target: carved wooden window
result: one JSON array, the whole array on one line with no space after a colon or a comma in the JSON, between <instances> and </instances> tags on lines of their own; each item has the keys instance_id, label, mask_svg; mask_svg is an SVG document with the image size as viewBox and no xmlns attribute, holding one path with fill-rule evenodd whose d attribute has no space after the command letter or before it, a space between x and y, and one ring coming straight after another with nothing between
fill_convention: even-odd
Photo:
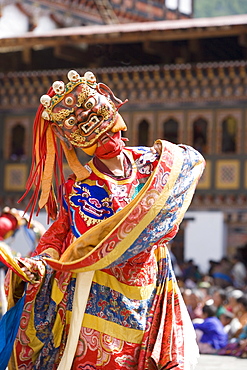
<instances>
[{"instance_id":1,"label":"carved wooden window","mask_svg":"<svg viewBox=\"0 0 247 370\"><path fill-rule=\"evenodd\" d=\"M208 154L208 123L205 119L201 118L199 118L195 120L193 124L193 147L201 153L204 154Z\"/></svg>"},{"instance_id":2,"label":"carved wooden window","mask_svg":"<svg viewBox=\"0 0 247 370\"><path fill-rule=\"evenodd\" d=\"M15 160L20 160L26 158L25 147L25 142L26 128L19 122L18 122L12 127L11 132L11 136L10 147L11 145L10 154L10 159Z\"/></svg>"},{"instance_id":3,"label":"carved wooden window","mask_svg":"<svg viewBox=\"0 0 247 370\"><path fill-rule=\"evenodd\" d=\"M236 153L237 147L237 122L235 118L231 116L228 116L222 123L222 135L221 142L222 152L225 153Z\"/></svg>"},{"instance_id":4,"label":"carved wooden window","mask_svg":"<svg viewBox=\"0 0 247 370\"><path fill-rule=\"evenodd\" d=\"M138 130L138 145L144 146L148 146L149 138L149 124L146 120L142 120L139 125Z\"/></svg>"},{"instance_id":5,"label":"carved wooden window","mask_svg":"<svg viewBox=\"0 0 247 370\"><path fill-rule=\"evenodd\" d=\"M164 122L163 131L163 138L168 141L173 143L178 144L178 127L179 127L178 123L175 119L171 118Z\"/></svg>"}]
</instances>

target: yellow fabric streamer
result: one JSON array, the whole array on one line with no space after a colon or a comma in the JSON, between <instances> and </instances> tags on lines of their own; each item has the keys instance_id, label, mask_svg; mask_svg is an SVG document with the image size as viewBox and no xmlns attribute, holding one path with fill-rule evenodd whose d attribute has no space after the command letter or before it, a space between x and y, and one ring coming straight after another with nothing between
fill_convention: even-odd
<instances>
[{"instance_id":1,"label":"yellow fabric streamer","mask_svg":"<svg viewBox=\"0 0 247 370\"><path fill-rule=\"evenodd\" d=\"M44 170L42 177L41 194L39 201L39 207L40 209L46 205L50 192L52 184L53 173L55 160L55 151L53 135L50 125L47 129L46 137L47 153Z\"/></svg>"},{"instance_id":2,"label":"yellow fabric streamer","mask_svg":"<svg viewBox=\"0 0 247 370\"><path fill-rule=\"evenodd\" d=\"M78 159L78 158L74 149L69 150L65 143L62 140L61 143L69 166L73 172L76 176L77 180L82 180L87 178L90 174L86 168L82 165Z\"/></svg>"},{"instance_id":3,"label":"yellow fabric streamer","mask_svg":"<svg viewBox=\"0 0 247 370\"><path fill-rule=\"evenodd\" d=\"M0 245L0 260L9 267L18 275L25 281L30 281L29 277L24 272L19 265L14 257L10 254L8 252L5 248Z\"/></svg>"},{"instance_id":4,"label":"yellow fabric streamer","mask_svg":"<svg viewBox=\"0 0 247 370\"><path fill-rule=\"evenodd\" d=\"M36 164L39 163L40 159L40 139L42 135L44 128L44 120L42 117L40 120L39 134L36 136L35 141L36 139L35 146L35 152Z\"/></svg>"}]
</instances>

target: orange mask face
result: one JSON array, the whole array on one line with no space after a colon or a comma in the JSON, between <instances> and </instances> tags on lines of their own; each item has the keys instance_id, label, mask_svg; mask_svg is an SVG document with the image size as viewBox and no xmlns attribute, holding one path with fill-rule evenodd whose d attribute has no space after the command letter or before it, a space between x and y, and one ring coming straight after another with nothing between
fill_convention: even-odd
<instances>
[{"instance_id":1,"label":"orange mask face","mask_svg":"<svg viewBox=\"0 0 247 370\"><path fill-rule=\"evenodd\" d=\"M77 81L72 81L65 86L63 83L58 81L53 84L57 90L57 94L45 103L41 103L46 107L44 118L50 120L57 126L64 137L74 146L82 149L91 147L97 143L100 137L113 128L118 118L118 109L123 104L121 100L117 99L112 92L109 87L101 83L97 84L95 77L93 82L92 73L90 82L84 77L79 77Z\"/></svg>"},{"instance_id":2,"label":"orange mask face","mask_svg":"<svg viewBox=\"0 0 247 370\"><path fill-rule=\"evenodd\" d=\"M105 96L97 92L93 89L84 84L80 84L70 93L65 95L63 99L52 109L52 117L58 118L55 122L63 131L65 135L72 145L76 147L83 148L91 147L93 145L98 141L98 138L111 129L115 123L117 111L115 106L112 101Z\"/></svg>"}]
</instances>

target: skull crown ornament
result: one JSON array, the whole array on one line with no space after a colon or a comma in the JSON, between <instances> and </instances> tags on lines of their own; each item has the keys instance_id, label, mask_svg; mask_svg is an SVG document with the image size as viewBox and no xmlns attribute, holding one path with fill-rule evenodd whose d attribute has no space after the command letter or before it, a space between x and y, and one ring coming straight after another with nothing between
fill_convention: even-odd
<instances>
[{"instance_id":1,"label":"skull crown ornament","mask_svg":"<svg viewBox=\"0 0 247 370\"><path fill-rule=\"evenodd\" d=\"M51 122L54 130L61 133L73 146L81 148L87 148L96 144L98 139L105 133L113 129L118 130L127 128L120 116L118 110L123 103L120 99L116 98L110 88L106 84L96 82L96 77L91 71L87 71L82 78L75 70L70 70L67 74L69 81L66 85L63 81L56 81L52 84L53 96L46 94L40 97L40 101L44 108L42 114L42 118Z\"/></svg>"},{"instance_id":2,"label":"skull crown ornament","mask_svg":"<svg viewBox=\"0 0 247 370\"><path fill-rule=\"evenodd\" d=\"M78 72L74 70L70 70L67 75L70 82L66 86L63 81L56 81L51 85L56 95L52 98L46 94L42 95L40 99L40 103L44 106L45 110L43 111L42 116L44 119L52 121L52 110L53 106L57 104L63 97L63 95L68 93L73 90L73 89L77 84L84 83L94 88L96 87L96 78L93 73L89 71L84 74L84 77L81 77Z\"/></svg>"},{"instance_id":3,"label":"skull crown ornament","mask_svg":"<svg viewBox=\"0 0 247 370\"><path fill-rule=\"evenodd\" d=\"M63 81L55 81L52 86L54 91L57 92L55 93L60 95L64 93L65 89L65 85Z\"/></svg>"},{"instance_id":4,"label":"skull crown ornament","mask_svg":"<svg viewBox=\"0 0 247 370\"><path fill-rule=\"evenodd\" d=\"M80 76L77 71L73 70L72 70L68 72L68 77L69 81L76 82L80 79Z\"/></svg>"}]
</instances>

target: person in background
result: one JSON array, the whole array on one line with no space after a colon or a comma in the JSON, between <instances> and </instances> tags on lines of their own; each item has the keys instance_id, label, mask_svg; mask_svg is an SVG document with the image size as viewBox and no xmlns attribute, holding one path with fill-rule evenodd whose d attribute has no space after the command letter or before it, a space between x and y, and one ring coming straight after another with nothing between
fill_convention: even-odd
<instances>
[{"instance_id":1,"label":"person in background","mask_svg":"<svg viewBox=\"0 0 247 370\"><path fill-rule=\"evenodd\" d=\"M247 271L246 267L243 262L241 257L237 254L233 256L232 261L232 266L231 273L233 284L234 287L238 289L244 289L247 285Z\"/></svg>"},{"instance_id":2,"label":"person in background","mask_svg":"<svg viewBox=\"0 0 247 370\"><path fill-rule=\"evenodd\" d=\"M22 218L21 211L7 206L3 208L3 209L0 215L0 245L9 255L17 256L18 253L12 249L10 247L6 242L6 238L7 239L14 236L21 226L25 224L25 222ZM5 275L7 270L7 266L4 263L0 261L0 319L7 309L7 302L4 290L4 283Z\"/></svg>"},{"instance_id":3,"label":"person in background","mask_svg":"<svg viewBox=\"0 0 247 370\"><path fill-rule=\"evenodd\" d=\"M190 317L192 321L195 321L195 319L201 319L202 317L202 308L204 304L204 296L202 292L199 289L195 288L191 290L189 289L185 289L184 295L185 293L187 295L186 300L186 304Z\"/></svg>"},{"instance_id":4,"label":"person in background","mask_svg":"<svg viewBox=\"0 0 247 370\"><path fill-rule=\"evenodd\" d=\"M230 261L227 257L223 257L219 262L220 263L215 264L211 272L214 282L215 285L220 287L223 289L232 285L231 271L232 265Z\"/></svg>"},{"instance_id":5,"label":"person in background","mask_svg":"<svg viewBox=\"0 0 247 370\"><path fill-rule=\"evenodd\" d=\"M15 257L20 257L21 253L13 248L11 245L10 240L16 237L17 233L21 228L28 237L31 242L32 251L37 244L38 239L39 240L46 230L42 224L38 221L31 220L29 229L27 226L28 221L23 215L24 212L15 208L11 208L5 205L0 215L0 247L9 255ZM6 312L7 308L7 303L6 296L4 290L4 285L5 275L7 271L7 265L2 262L0 257L0 318Z\"/></svg>"},{"instance_id":6,"label":"person in background","mask_svg":"<svg viewBox=\"0 0 247 370\"><path fill-rule=\"evenodd\" d=\"M199 348L200 353L215 353L226 345L228 341L228 337L226 331L225 333L224 327L221 321L216 317L217 308L214 304L209 305L205 304L202 309L203 315L202 313L203 322L199 323L192 323L195 329L197 334L197 340Z\"/></svg>"},{"instance_id":7,"label":"person in background","mask_svg":"<svg viewBox=\"0 0 247 370\"><path fill-rule=\"evenodd\" d=\"M216 316L219 318L222 313L225 313L226 309L227 301L227 294L225 290L224 289L220 289L216 287L215 287L213 292L212 294L212 298L214 302L214 304L217 308Z\"/></svg>"},{"instance_id":8,"label":"person in background","mask_svg":"<svg viewBox=\"0 0 247 370\"><path fill-rule=\"evenodd\" d=\"M195 264L193 259L189 259L185 264L185 268L183 270L183 278L185 287L189 288L190 289L196 288L198 282L201 278L202 276L199 270L199 267Z\"/></svg>"},{"instance_id":9,"label":"person in background","mask_svg":"<svg viewBox=\"0 0 247 370\"><path fill-rule=\"evenodd\" d=\"M231 324L234 318L234 314L231 312L227 310L224 311L226 312L222 312L219 316L219 318L222 323L224 327L224 329L228 336L228 340L232 339L231 338L231 331L232 327Z\"/></svg>"},{"instance_id":10,"label":"person in background","mask_svg":"<svg viewBox=\"0 0 247 370\"><path fill-rule=\"evenodd\" d=\"M233 356L241 358L247 358L247 325L245 325L241 330L239 334L236 338L231 339L227 345L218 351L219 356L220 355L224 355Z\"/></svg>"},{"instance_id":11,"label":"person in background","mask_svg":"<svg viewBox=\"0 0 247 370\"><path fill-rule=\"evenodd\" d=\"M229 340L230 340L235 337L237 332L241 329L242 326L239 320L238 315L238 304L237 299L243 296L244 295L243 291L235 289L232 287L228 289L227 294L227 303L225 306L226 311L227 315L228 313L233 316L232 319L227 327L228 329L228 334ZM224 316L224 315L225 314L221 315Z\"/></svg>"},{"instance_id":12,"label":"person in background","mask_svg":"<svg viewBox=\"0 0 247 370\"><path fill-rule=\"evenodd\" d=\"M23 213L23 211L17 210L17 209L6 206L7 207L4 207L0 215L0 241L3 241L13 236L19 230L20 226L24 225L26 222L24 218L22 217Z\"/></svg>"},{"instance_id":13,"label":"person in background","mask_svg":"<svg viewBox=\"0 0 247 370\"><path fill-rule=\"evenodd\" d=\"M24 307L14 346L13 355L9 364L9 369L70 370L88 369L141 370L169 367L182 370L194 364L198 353L193 327L178 288L166 243L176 235L180 223L189 204L205 164L203 157L191 147L158 140L152 147L126 147L120 131L126 131L127 127L118 110L123 104L106 85L97 82L93 72L86 72L83 77L71 70L68 74L69 81L66 85L61 81L55 81L50 91L42 97L34 125L34 160L27 186L27 193L36 185L30 204L32 216L37 200L39 208L45 207L54 222L42 237L31 258L19 259L19 264L28 281L26 285ZM72 172L68 179L63 178L61 146ZM79 161L75 149L81 149L93 157L84 167ZM24 282L16 277L10 286L13 293L9 297L13 300ZM57 191L51 180L55 169ZM56 164L61 172L57 177ZM7 278L13 278L13 272Z\"/></svg>"},{"instance_id":14,"label":"person in background","mask_svg":"<svg viewBox=\"0 0 247 370\"><path fill-rule=\"evenodd\" d=\"M244 292L243 291L239 289L235 289L233 286L227 293L227 300L228 302L226 306L227 310L231 312L234 312L236 305L238 304L237 299L243 296L244 294Z\"/></svg>"},{"instance_id":15,"label":"person in background","mask_svg":"<svg viewBox=\"0 0 247 370\"><path fill-rule=\"evenodd\" d=\"M207 261L209 262L208 275L209 276L212 278L213 278L213 274L215 270L216 266L218 266L220 262L218 261L212 260Z\"/></svg>"},{"instance_id":16,"label":"person in background","mask_svg":"<svg viewBox=\"0 0 247 370\"><path fill-rule=\"evenodd\" d=\"M237 337L240 333L243 328L243 327L247 325L247 294L243 294L243 295L236 299L237 303L235 307L233 312L239 321L240 325L240 328L235 332L234 336Z\"/></svg>"}]
</instances>

